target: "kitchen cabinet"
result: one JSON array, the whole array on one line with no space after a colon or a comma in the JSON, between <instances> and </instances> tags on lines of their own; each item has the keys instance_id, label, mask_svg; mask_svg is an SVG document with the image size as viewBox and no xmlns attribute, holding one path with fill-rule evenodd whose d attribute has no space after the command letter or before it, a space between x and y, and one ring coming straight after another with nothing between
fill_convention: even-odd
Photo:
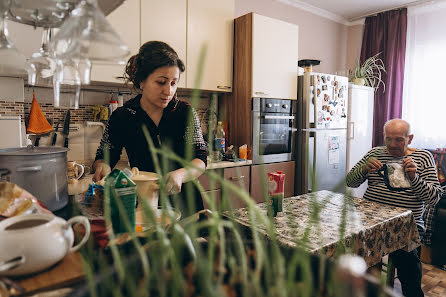
<instances>
[{"instance_id":1,"label":"kitchen cabinet","mask_svg":"<svg viewBox=\"0 0 446 297\"><path fill-rule=\"evenodd\" d=\"M293 24L256 14L252 14L252 97L280 98L281 99L297 99L298 39L298 26Z\"/></svg>"},{"instance_id":2,"label":"kitchen cabinet","mask_svg":"<svg viewBox=\"0 0 446 297\"><path fill-rule=\"evenodd\" d=\"M224 179L228 181L234 185L239 189L243 189L249 193L250 187L250 166L240 166L242 167L224 168ZM232 191L228 189L226 193L223 192L222 195L227 197L229 203L232 208L239 208L246 207L246 205L240 197L237 192Z\"/></svg>"},{"instance_id":3,"label":"kitchen cabinet","mask_svg":"<svg viewBox=\"0 0 446 297\"><path fill-rule=\"evenodd\" d=\"M141 6L140 14L141 20L141 45L148 41L157 40L165 42L171 46L177 53L179 57L186 65L186 72L188 68L187 57L187 45L186 41L187 31L187 0L165 0L161 1L157 0L141 0ZM186 87L187 73L182 73L178 87L184 88Z\"/></svg>"},{"instance_id":4,"label":"kitchen cabinet","mask_svg":"<svg viewBox=\"0 0 446 297\"><path fill-rule=\"evenodd\" d=\"M213 91L232 92L233 34L233 25L235 0L188 0L187 11L187 55L186 80L187 88L195 88ZM195 82L199 72L201 48L206 45L206 51L204 59L203 70L200 84L196 87Z\"/></svg>"},{"instance_id":5,"label":"kitchen cabinet","mask_svg":"<svg viewBox=\"0 0 446 297\"><path fill-rule=\"evenodd\" d=\"M109 22L115 31L121 38L121 39L128 47L130 51L130 55L125 60L127 61L130 56L135 54L138 52L140 45L140 7L139 9L140 0L127 0L121 5L106 17ZM124 83L123 76L125 70L125 65L106 63L102 63L94 62L91 71L91 80L96 81L118 83Z\"/></svg>"},{"instance_id":6,"label":"kitchen cabinet","mask_svg":"<svg viewBox=\"0 0 446 297\"><path fill-rule=\"evenodd\" d=\"M252 133L250 129L252 122L251 108L253 97L288 99L297 100L298 25L292 24L255 14L250 13L234 20L234 74L233 93L225 98L224 102L228 124L228 143L238 146L245 144L252 145Z\"/></svg>"},{"instance_id":7,"label":"kitchen cabinet","mask_svg":"<svg viewBox=\"0 0 446 297\"><path fill-rule=\"evenodd\" d=\"M269 164L253 165L251 167L251 180L250 185L252 198L258 203L265 202L266 196L262 193L267 193L267 173L270 172L282 171L285 175L284 193L284 197L289 197L294 196L294 179L295 161L290 161L288 162L273 163Z\"/></svg>"}]
</instances>

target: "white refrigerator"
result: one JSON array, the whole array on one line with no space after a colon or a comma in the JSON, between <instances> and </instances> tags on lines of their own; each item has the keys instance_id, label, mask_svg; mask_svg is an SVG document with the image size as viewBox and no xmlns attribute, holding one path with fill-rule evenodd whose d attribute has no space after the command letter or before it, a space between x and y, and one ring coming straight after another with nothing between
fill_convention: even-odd
<instances>
[{"instance_id":1,"label":"white refrigerator","mask_svg":"<svg viewBox=\"0 0 446 297\"><path fill-rule=\"evenodd\" d=\"M304 194L308 192L315 192L321 190L329 190L337 192L345 192L346 152L347 124L348 94L348 78L329 74L308 72L298 78L298 97L297 130L296 163L296 194Z\"/></svg>"},{"instance_id":2,"label":"white refrigerator","mask_svg":"<svg viewBox=\"0 0 446 297\"><path fill-rule=\"evenodd\" d=\"M374 88L363 86L359 86L349 83L348 90L349 103L348 107L347 142L347 173L372 147L373 120L374 102ZM367 181L357 188L347 188L347 191L351 191L352 195L362 198L367 188Z\"/></svg>"}]
</instances>

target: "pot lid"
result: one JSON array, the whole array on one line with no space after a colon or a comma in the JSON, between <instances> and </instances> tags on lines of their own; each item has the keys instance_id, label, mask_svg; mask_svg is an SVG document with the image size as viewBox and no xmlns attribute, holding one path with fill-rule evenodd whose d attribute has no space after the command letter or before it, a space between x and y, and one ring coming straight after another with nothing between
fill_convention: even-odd
<instances>
[{"instance_id":1,"label":"pot lid","mask_svg":"<svg viewBox=\"0 0 446 297\"><path fill-rule=\"evenodd\" d=\"M37 155L41 155L67 152L68 150L67 148L48 146L50 147L37 147L30 145L26 147L0 149L0 156L20 156Z\"/></svg>"}]
</instances>

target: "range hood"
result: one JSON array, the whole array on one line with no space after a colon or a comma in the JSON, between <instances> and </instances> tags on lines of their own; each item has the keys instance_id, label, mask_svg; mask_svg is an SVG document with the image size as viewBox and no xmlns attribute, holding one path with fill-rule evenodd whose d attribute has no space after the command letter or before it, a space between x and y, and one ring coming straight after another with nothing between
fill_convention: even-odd
<instances>
[{"instance_id":1,"label":"range hood","mask_svg":"<svg viewBox=\"0 0 446 297\"><path fill-rule=\"evenodd\" d=\"M82 0L23 0L19 1L15 0L1 0L3 5L9 5L8 15L8 19L20 23L36 27L53 28L57 28L62 24L66 17L68 17L71 11ZM126 0L97 0L98 5L105 15L109 14L122 4Z\"/></svg>"}]
</instances>

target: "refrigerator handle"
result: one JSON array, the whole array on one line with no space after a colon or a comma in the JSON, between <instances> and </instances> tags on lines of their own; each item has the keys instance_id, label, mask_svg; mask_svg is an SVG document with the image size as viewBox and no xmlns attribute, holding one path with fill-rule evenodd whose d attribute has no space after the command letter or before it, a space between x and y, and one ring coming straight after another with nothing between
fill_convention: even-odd
<instances>
[{"instance_id":1,"label":"refrigerator handle","mask_svg":"<svg viewBox=\"0 0 446 297\"><path fill-rule=\"evenodd\" d=\"M350 131L348 139L354 139L354 129L355 131L354 126L354 122L350 122Z\"/></svg>"}]
</instances>

